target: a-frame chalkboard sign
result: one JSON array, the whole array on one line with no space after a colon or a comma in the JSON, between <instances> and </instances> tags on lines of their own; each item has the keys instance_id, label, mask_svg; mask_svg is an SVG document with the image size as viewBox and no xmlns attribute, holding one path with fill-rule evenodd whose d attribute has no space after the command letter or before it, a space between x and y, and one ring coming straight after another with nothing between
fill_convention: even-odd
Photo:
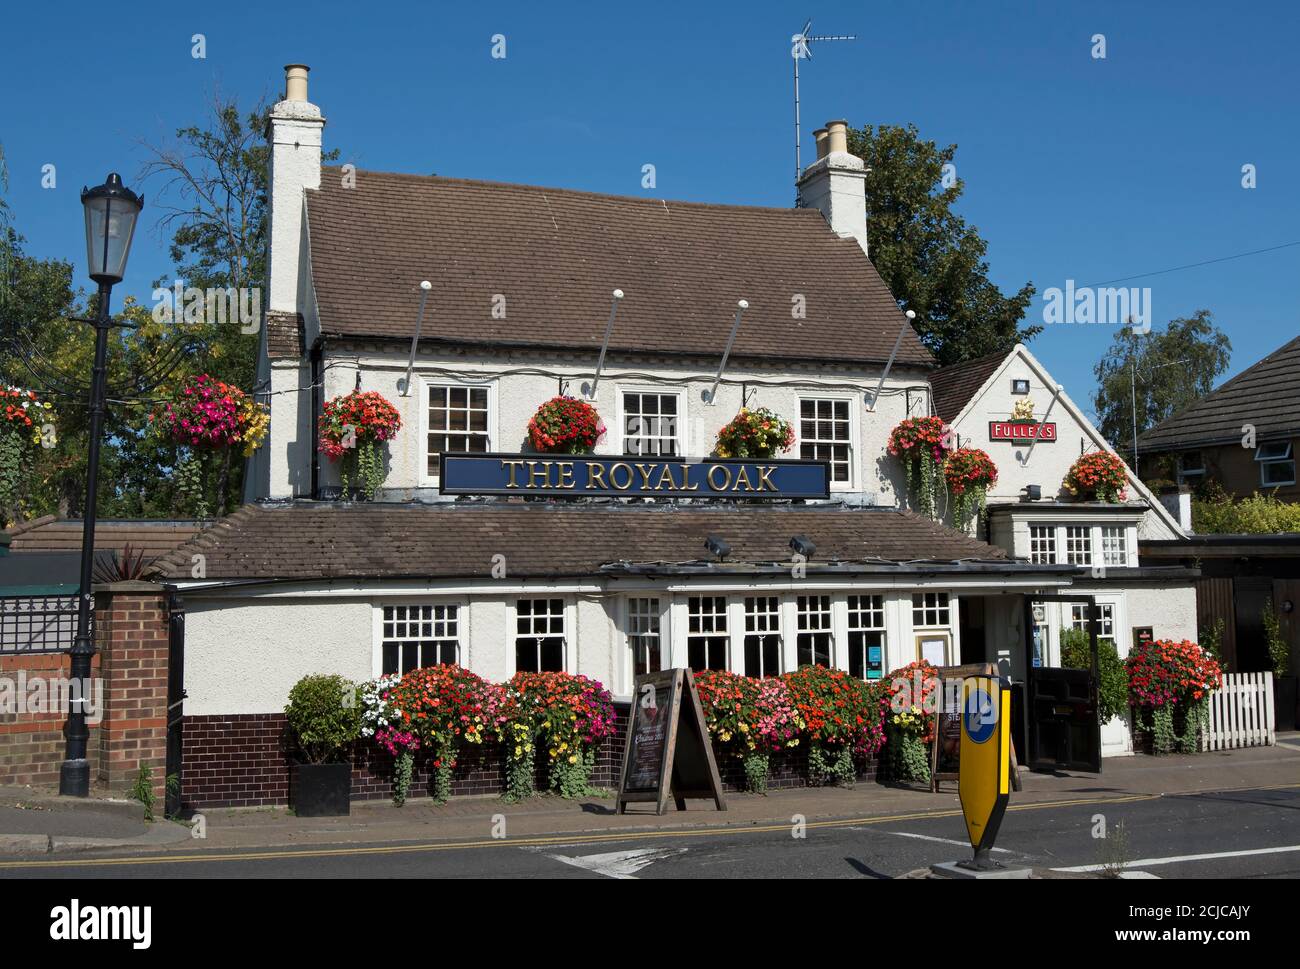
<instances>
[{"instance_id":1,"label":"a-frame chalkboard sign","mask_svg":"<svg viewBox=\"0 0 1300 969\"><path fill-rule=\"evenodd\" d=\"M684 810L686 798L712 798L718 810L726 810L720 777L691 670L674 669L636 676L618 795L617 812L622 815L628 802L654 802L658 815L666 813L669 796L674 799L678 810Z\"/></svg>"}]
</instances>

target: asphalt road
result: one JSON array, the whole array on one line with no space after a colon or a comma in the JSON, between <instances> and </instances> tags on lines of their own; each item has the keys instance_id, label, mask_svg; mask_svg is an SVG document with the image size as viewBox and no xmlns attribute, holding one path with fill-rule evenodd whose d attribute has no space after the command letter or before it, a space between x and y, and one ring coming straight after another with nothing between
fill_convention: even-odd
<instances>
[{"instance_id":1,"label":"asphalt road","mask_svg":"<svg viewBox=\"0 0 1300 969\"><path fill-rule=\"evenodd\" d=\"M888 878L969 855L960 816L811 822L800 832L792 825L662 831L626 831L561 838L523 838L447 843L432 842L227 851L183 849L131 856L82 853L39 861L0 859L0 878L325 878L350 877L443 878ZM1134 868L1162 878L1300 878L1300 787L1186 795L1099 799L1088 803L1011 806L1003 823L996 857L1001 861L1055 869L1095 866L1118 853ZM1122 823L1127 849L1117 852L1115 832ZM1111 837L1108 843L1093 837L1103 820Z\"/></svg>"}]
</instances>

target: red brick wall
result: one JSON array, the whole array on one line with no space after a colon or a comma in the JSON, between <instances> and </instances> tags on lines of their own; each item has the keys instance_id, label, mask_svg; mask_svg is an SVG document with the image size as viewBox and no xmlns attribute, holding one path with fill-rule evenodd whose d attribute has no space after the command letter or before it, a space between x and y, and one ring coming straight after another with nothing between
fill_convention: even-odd
<instances>
[{"instance_id":1,"label":"red brick wall","mask_svg":"<svg viewBox=\"0 0 1300 969\"><path fill-rule=\"evenodd\" d=\"M286 722L283 714L185 717L182 796L185 807L256 806L288 804L290 755L285 739ZM463 753L453 773L452 796L501 794L505 779L504 757L497 744L490 744ZM352 800L382 800L392 796L392 757L374 744L359 744L353 754ZM619 704L617 733L601 745L591 780L595 786L617 788L627 722L627 705ZM800 787L806 783L806 750L796 749L773 757L769 786L773 789ZM743 788L744 772L737 759L718 757L724 787L733 791ZM430 766L427 759L417 756L410 797L424 797L430 794ZM875 764L860 765L860 779L869 780L875 778ZM545 780L539 768L536 787L543 791Z\"/></svg>"},{"instance_id":2,"label":"red brick wall","mask_svg":"<svg viewBox=\"0 0 1300 969\"><path fill-rule=\"evenodd\" d=\"M134 782L141 762L152 767L155 793L161 797L164 788L168 636L165 594L159 586L150 590L134 583L131 592L108 591L96 594L96 653L92 658L92 676L102 681L102 720L91 725L87 751L93 778L107 785L112 793L121 794ZM48 712L0 713L0 783L57 789L66 744L62 732L67 710ZM29 678L70 676L70 657L66 654L0 655L0 676L16 680L21 670Z\"/></svg>"}]
</instances>

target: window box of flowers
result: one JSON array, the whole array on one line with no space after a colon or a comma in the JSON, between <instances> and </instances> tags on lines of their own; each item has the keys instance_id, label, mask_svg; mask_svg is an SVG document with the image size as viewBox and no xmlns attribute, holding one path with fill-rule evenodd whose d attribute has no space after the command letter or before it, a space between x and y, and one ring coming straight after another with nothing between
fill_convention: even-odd
<instances>
[{"instance_id":1,"label":"window box of flowers","mask_svg":"<svg viewBox=\"0 0 1300 969\"><path fill-rule=\"evenodd\" d=\"M372 500L385 478L383 444L397 435L402 423L398 410L378 392L357 390L345 395L331 399L324 404L318 423L320 442L319 448L332 462L339 461L342 488L345 495L350 494L353 481L359 486L359 494Z\"/></svg>"},{"instance_id":2,"label":"window box of flowers","mask_svg":"<svg viewBox=\"0 0 1300 969\"><path fill-rule=\"evenodd\" d=\"M903 419L891 432L888 444L888 452L901 460L905 468L908 496L913 508L928 517L936 518L939 508L939 497L944 483L941 471L946 455L950 449L951 435L943 420L936 416Z\"/></svg>"},{"instance_id":3,"label":"window box of flowers","mask_svg":"<svg viewBox=\"0 0 1300 969\"><path fill-rule=\"evenodd\" d=\"M1125 661L1136 746L1156 754L1198 752L1200 745L1200 736L1208 721L1208 698L1221 684L1222 671L1218 662L1197 644L1189 641L1157 640L1134 645Z\"/></svg>"},{"instance_id":4,"label":"window box of flowers","mask_svg":"<svg viewBox=\"0 0 1300 969\"><path fill-rule=\"evenodd\" d=\"M0 403L4 404L0 416L0 519L17 520L20 495L24 482L28 480L28 463L41 445L43 429L53 421L52 405L44 401L33 391L13 386L7 386L0 390Z\"/></svg>"},{"instance_id":5,"label":"window box of flowers","mask_svg":"<svg viewBox=\"0 0 1300 969\"><path fill-rule=\"evenodd\" d=\"M752 678L725 671L702 671L695 679L710 736L719 750L741 761L747 791L766 794L773 754L799 747L805 725L795 706L786 683L780 678Z\"/></svg>"},{"instance_id":6,"label":"window box of flowers","mask_svg":"<svg viewBox=\"0 0 1300 969\"><path fill-rule=\"evenodd\" d=\"M187 377L161 409L149 417L152 430L178 445L183 451L174 476L179 493L186 497L200 518L207 518L215 511L222 514L232 455L250 456L264 443L269 427L269 408L235 386L204 373Z\"/></svg>"},{"instance_id":7,"label":"window box of flowers","mask_svg":"<svg viewBox=\"0 0 1300 969\"><path fill-rule=\"evenodd\" d=\"M814 786L829 784L851 786L857 778L855 759L870 760L879 752L885 741L879 687L854 678L845 672L807 664L781 677L787 687L795 709L805 725L808 739L808 782Z\"/></svg>"},{"instance_id":8,"label":"window box of flowers","mask_svg":"<svg viewBox=\"0 0 1300 969\"><path fill-rule=\"evenodd\" d=\"M351 746L360 734L361 712L356 685L338 675L308 675L299 680L290 691L285 711L289 735L301 758L290 770L290 795L295 812L299 817L344 816L350 814Z\"/></svg>"},{"instance_id":9,"label":"window box of flowers","mask_svg":"<svg viewBox=\"0 0 1300 969\"><path fill-rule=\"evenodd\" d=\"M1082 455L1076 460L1067 473L1062 485L1066 492L1082 500L1094 500L1105 503L1122 503L1127 501L1127 467L1117 455L1102 450Z\"/></svg>"},{"instance_id":10,"label":"window box of flowers","mask_svg":"<svg viewBox=\"0 0 1300 969\"><path fill-rule=\"evenodd\" d=\"M947 488L953 499L952 509L954 526L964 530L972 520L983 515L985 509L987 491L997 482L998 474L996 466L987 453L979 448L958 448L947 455L943 467L944 477Z\"/></svg>"},{"instance_id":11,"label":"window box of flowers","mask_svg":"<svg viewBox=\"0 0 1300 969\"><path fill-rule=\"evenodd\" d=\"M611 695L600 683L585 676L559 672L519 672L501 690L499 738L505 748L507 775L505 798L509 801L521 800L534 792L535 750L546 750L545 775L547 788L568 800L598 793L589 782L600 744L615 732L616 717Z\"/></svg>"},{"instance_id":12,"label":"window box of flowers","mask_svg":"<svg viewBox=\"0 0 1300 969\"><path fill-rule=\"evenodd\" d=\"M590 403L568 396L556 396L540 406L527 425L530 446L537 452L580 455L592 453L598 440L606 433L606 428L595 409Z\"/></svg>"},{"instance_id":13,"label":"window box of flowers","mask_svg":"<svg viewBox=\"0 0 1300 969\"><path fill-rule=\"evenodd\" d=\"M795 431L791 423L767 408L750 409L742 407L735 417L717 433L714 453L720 458L748 458L767 459L789 450L795 442Z\"/></svg>"}]
</instances>

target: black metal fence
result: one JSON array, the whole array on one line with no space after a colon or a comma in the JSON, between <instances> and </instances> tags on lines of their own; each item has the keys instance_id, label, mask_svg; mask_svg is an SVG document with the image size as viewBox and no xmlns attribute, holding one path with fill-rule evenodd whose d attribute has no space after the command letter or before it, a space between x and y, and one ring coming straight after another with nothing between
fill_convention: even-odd
<instances>
[{"instance_id":1,"label":"black metal fence","mask_svg":"<svg viewBox=\"0 0 1300 969\"><path fill-rule=\"evenodd\" d=\"M66 652L71 650L75 638L77 622L77 595L56 596L0 597L0 654L30 654ZM95 633L92 615L92 640Z\"/></svg>"}]
</instances>

